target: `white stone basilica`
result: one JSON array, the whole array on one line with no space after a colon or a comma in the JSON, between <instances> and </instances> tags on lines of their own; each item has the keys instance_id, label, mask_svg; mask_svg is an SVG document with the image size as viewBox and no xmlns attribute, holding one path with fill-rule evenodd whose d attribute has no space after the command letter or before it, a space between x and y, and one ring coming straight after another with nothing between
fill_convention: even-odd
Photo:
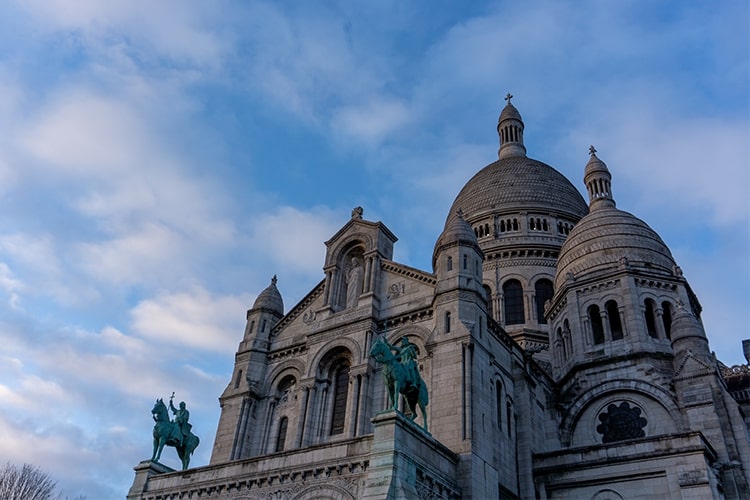
<instances>
[{"instance_id":1,"label":"white stone basilica","mask_svg":"<svg viewBox=\"0 0 750 500\"><path fill-rule=\"evenodd\" d=\"M247 324L236 354L233 378L220 398L221 414L210 464L180 472L146 460L138 465L128 499L249 499L468 498L581 499L750 498L750 375L746 367L726 368L712 354L701 320L701 305L664 242L644 221L616 207L610 171L593 148L583 173L588 204L569 180L549 165L525 156L523 119L508 97L497 126L500 142L498 160L481 169L458 193L434 248L431 272L392 261L396 237L383 223L365 220L361 209L327 241L323 280L286 313L275 277L247 313ZM425 433L420 414L413 421L407 412L389 410L381 367L368 353L378 337L396 345L404 336L417 347L419 372L429 392Z\"/></svg>"}]
</instances>

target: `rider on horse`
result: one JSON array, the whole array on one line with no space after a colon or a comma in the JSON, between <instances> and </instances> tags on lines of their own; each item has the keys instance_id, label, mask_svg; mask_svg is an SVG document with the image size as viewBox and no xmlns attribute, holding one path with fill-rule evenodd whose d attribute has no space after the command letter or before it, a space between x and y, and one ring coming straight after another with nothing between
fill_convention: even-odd
<instances>
[{"instance_id":1,"label":"rider on horse","mask_svg":"<svg viewBox=\"0 0 750 500\"><path fill-rule=\"evenodd\" d=\"M421 381L417 365L417 350L415 345L411 343L405 335L401 340L401 346L389 345L389 347L393 350L398 361L403 365L407 372L408 383L414 386L418 386Z\"/></svg>"},{"instance_id":2,"label":"rider on horse","mask_svg":"<svg viewBox=\"0 0 750 500\"><path fill-rule=\"evenodd\" d=\"M185 439L189 436L192 426L188 421L189 419L189 412L186 408L186 405L184 401L179 403L179 409L175 408L172 401L174 397L174 393L169 402L169 406L175 417L174 421L180 429L179 437L180 441L180 446L184 446Z\"/></svg>"}]
</instances>

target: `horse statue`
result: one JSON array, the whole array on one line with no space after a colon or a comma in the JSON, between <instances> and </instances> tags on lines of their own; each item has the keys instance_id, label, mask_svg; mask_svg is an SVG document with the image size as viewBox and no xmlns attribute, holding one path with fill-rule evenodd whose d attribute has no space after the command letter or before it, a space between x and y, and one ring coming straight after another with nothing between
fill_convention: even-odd
<instances>
[{"instance_id":1,"label":"horse statue","mask_svg":"<svg viewBox=\"0 0 750 500\"><path fill-rule=\"evenodd\" d=\"M408 339L404 336L402 346L394 346L380 338L373 343L370 354L377 362L383 364L383 375L388 391L389 403L392 410L397 410L399 393L403 395L412 421L416 419L416 407L420 409L423 421L423 429L427 433L427 424L426 407L428 403L428 395L426 386L418 372L416 365L416 351L413 344L408 343ZM397 356L393 351L398 352Z\"/></svg>"},{"instance_id":2,"label":"horse statue","mask_svg":"<svg viewBox=\"0 0 750 500\"><path fill-rule=\"evenodd\" d=\"M168 409L161 398L158 398L151 412L155 422L153 433L153 453L151 461L158 462L165 445L172 446L176 448L183 470L187 469L189 465L190 457L199 444L200 439L189 430L192 426L185 421L182 425L179 422L171 421L169 417ZM184 403L180 403L181 410L185 412ZM182 432L187 427L187 433ZM170 399L170 406L174 409Z\"/></svg>"}]
</instances>

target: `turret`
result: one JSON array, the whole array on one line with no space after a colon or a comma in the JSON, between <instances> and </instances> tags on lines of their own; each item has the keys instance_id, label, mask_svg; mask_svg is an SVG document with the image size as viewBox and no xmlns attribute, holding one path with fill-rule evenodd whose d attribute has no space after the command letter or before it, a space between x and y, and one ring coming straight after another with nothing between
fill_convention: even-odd
<instances>
[{"instance_id":1,"label":"turret","mask_svg":"<svg viewBox=\"0 0 750 500\"><path fill-rule=\"evenodd\" d=\"M524 123L519 112L511 103L512 94L508 93L505 99L507 104L500 114L497 127L500 143L500 147L498 151L498 158L501 159L514 156L526 156L526 150L523 140Z\"/></svg>"}]
</instances>

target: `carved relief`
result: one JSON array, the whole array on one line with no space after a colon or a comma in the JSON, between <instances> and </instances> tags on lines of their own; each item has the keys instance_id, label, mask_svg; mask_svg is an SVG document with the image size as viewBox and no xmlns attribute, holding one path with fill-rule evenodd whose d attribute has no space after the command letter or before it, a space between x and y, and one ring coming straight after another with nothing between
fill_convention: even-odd
<instances>
[{"instance_id":1,"label":"carved relief","mask_svg":"<svg viewBox=\"0 0 750 500\"><path fill-rule=\"evenodd\" d=\"M403 294L405 290L405 285L402 281L401 283L395 283L391 285L388 289L387 298L389 300L397 298Z\"/></svg>"}]
</instances>

